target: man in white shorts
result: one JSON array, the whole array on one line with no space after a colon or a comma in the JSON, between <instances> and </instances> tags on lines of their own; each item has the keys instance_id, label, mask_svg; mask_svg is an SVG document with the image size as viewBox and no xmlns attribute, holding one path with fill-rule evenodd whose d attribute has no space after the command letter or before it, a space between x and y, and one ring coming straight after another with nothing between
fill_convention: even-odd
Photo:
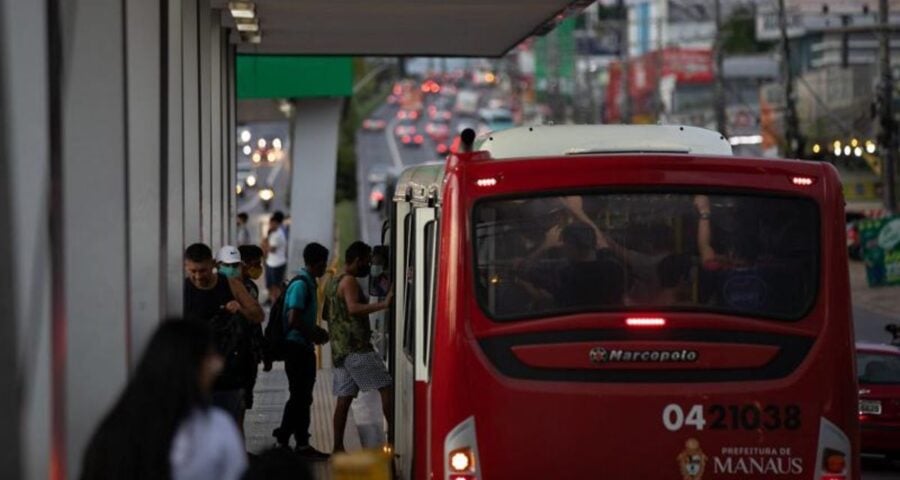
<instances>
[{"instance_id":1,"label":"man in white shorts","mask_svg":"<svg viewBox=\"0 0 900 480\"><path fill-rule=\"evenodd\" d=\"M357 240L346 249L344 272L331 279L325 290L325 312L323 316L329 321L332 351L334 363L333 391L337 399L333 420L334 432L334 452L344 451L344 432L351 403L359 391L379 390L385 416L391 423L393 409L392 380L383 362L371 343L371 331L368 315L388 308L393 298L392 288L383 302L371 304L361 290L356 278L368 276L371 265L371 247Z\"/></svg>"}]
</instances>

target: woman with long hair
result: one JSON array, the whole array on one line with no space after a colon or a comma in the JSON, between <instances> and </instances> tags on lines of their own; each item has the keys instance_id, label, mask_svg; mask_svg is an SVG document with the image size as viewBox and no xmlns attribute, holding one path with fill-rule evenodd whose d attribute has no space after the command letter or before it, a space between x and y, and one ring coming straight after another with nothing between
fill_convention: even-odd
<instances>
[{"instance_id":1,"label":"woman with long hair","mask_svg":"<svg viewBox=\"0 0 900 480\"><path fill-rule=\"evenodd\" d=\"M123 393L95 432L85 453L81 475L81 480L122 479L147 480L191 480L198 479L237 480L243 475L247 464L246 453L237 427L227 413L209 405L210 392L223 364L222 358L216 353L209 328L204 323L184 320L170 320L162 323L151 339Z\"/></svg>"}]
</instances>

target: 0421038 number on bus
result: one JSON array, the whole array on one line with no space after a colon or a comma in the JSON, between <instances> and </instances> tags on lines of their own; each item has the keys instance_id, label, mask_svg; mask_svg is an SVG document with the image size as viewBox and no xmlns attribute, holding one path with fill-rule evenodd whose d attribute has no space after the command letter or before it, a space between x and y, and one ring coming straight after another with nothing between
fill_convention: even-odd
<instances>
[{"instance_id":1,"label":"0421038 number on bus","mask_svg":"<svg viewBox=\"0 0 900 480\"><path fill-rule=\"evenodd\" d=\"M727 429L734 430L757 430L761 428L772 431L781 429L794 430L801 428L801 408L796 405L768 405L761 407L755 404L735 405L722 405L716 404L705 407L701 405L695 405L685 408L677 404L669 404L663 409L662 418L663 424L667 430L675 432L687 427L694 427L697 431L707 428L717 430Z\"/></svg>"}]
</instances>

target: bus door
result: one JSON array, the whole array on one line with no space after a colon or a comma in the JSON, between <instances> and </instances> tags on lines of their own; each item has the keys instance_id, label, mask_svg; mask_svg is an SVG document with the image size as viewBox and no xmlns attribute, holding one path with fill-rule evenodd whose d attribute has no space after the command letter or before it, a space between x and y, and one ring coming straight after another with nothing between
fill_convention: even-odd
<instances>
[{"instance_id":1,"label":"bus door","mask_svg":"<svg viewBox=\"0 0 900 480\"><path fill-rule=\"evenodd\" d=\"M425 362L427 355L426 339L430 339L430 328L426 328L426 317L430 317L429 297L433 279L436 239L436 208L410 208L409 204L401 204L403 212L398 209L398 223L402 217L402 238L402 246L398 244L397 253L404 252L401 266L399 257L395 288L395 296L397 304L395 323L397 346L395 356L395 381L396 385L394 439L398 460L398 471L400 479L414 478L413 464L417 429L422 429L425 425L416 425L416 417L421 418L424 411L416 411L424 407L423 401L428 372Z\"/></svg>"}]
</instances>

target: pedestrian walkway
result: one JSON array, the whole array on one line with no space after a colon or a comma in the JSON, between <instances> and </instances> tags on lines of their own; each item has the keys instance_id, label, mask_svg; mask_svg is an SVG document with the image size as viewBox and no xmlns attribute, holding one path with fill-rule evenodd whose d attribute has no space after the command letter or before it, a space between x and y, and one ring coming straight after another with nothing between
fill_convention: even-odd
<instances>
[{"instance_id":1,"label":"pedestrian walkway","mask_svg":"<svg viewBox=\"0 0 900 480\"><path fill-rule=\"evenodd\" d=\"M849 267L852 302L854 306L895 320L900 321L900 286L869 287L866 280L865 262L851 260Z\"/></svg>"},{"instance_id":2,"label":"pedestrian walkway","mask_svg":"<svg viewBox=\"0 0 900 480\"><path fill-rule=\"evenodd\" d=\"M271 372L260 371L254 393L254 407L247 411L244 424L247 451L251 453L257 454L275 445L275 440L271 433L280 423L284 406L288 398L288 384L283 362L276 362ZM331 452L333 443L332 422L335 400L331 392L332 378L332 369L320 369L317 373L317 377L311 414L311 445L322 452ZM355 451L361 448L356 424L351 410L345 433L345 443L348 451ZM330 479L327 462L316 462L312 466L317 479Z\"/></svg>"}]
</instances>

